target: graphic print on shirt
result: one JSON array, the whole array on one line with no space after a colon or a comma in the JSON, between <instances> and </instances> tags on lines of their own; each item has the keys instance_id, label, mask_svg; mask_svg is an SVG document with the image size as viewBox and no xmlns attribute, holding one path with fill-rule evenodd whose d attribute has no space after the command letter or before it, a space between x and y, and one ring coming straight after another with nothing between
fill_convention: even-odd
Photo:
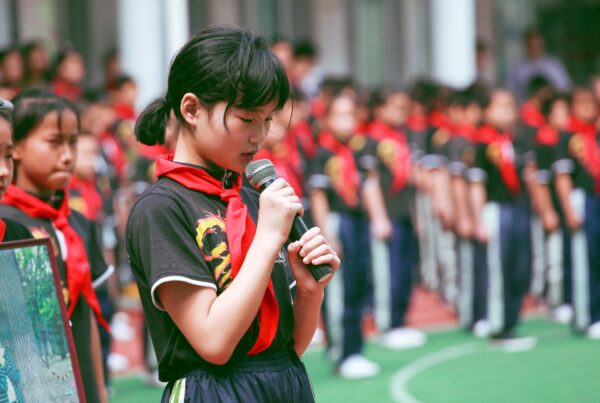
<instances>
[{"instance_id":1,"label":"graphic print on shirt","mask_svg":"<svg viewBox=\"0 0 600 403\"><path fill-rule=\"evenodd\" d=\"M199 219L196 223L196 241L205 260L210 263L219 293L225 290L231 282L231 260L227 240L225 220L221 215L210 214L203 218Z\"/></svg>"}]
</instances>

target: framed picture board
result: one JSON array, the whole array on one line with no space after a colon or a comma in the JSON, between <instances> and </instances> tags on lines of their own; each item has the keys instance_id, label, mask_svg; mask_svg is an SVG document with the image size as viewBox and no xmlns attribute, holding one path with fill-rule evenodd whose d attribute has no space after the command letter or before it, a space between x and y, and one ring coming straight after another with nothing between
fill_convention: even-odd
<instances>
[{"instance_id":1,"label":"framed picture board","mask_svg":"<svg viewBox=\"0 0 600 403\"><path fill-rule=\"evenodd\" d=\"M0 401L19 402L51 401L56 402L84 402L85 398L75 351L56 264L52 255L50 241L46 238L12 242L0 243Z\"/></svg>"}]
</instances>

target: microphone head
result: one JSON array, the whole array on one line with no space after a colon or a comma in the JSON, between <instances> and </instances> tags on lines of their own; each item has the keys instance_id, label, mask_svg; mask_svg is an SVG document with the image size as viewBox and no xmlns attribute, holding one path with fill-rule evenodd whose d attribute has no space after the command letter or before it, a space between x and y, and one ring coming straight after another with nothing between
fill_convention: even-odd
<instances>
[{"instance_id":1,"label":"microphone head","mask_svg":"<svg viewBox=\"0 0 600 403\"><path fill-rule=\"evenodd\" d=\"M11 111L15 108L11 102L0 97L0 109L5 109Z\"/></svg>"},{"instance_id":2,"label":"microphone head","mask_svg":"<svg viewBox=\"0 0 600 403\"><path fill-rule=\"evenodd\" d=\"M261 189L262 186L273 181L278 178L273 164L270 160L266 159L261 159L254 161L250 162L247 167L245 172L248 180L251 185L256 189Z\"/></svg>"}]
</instances>

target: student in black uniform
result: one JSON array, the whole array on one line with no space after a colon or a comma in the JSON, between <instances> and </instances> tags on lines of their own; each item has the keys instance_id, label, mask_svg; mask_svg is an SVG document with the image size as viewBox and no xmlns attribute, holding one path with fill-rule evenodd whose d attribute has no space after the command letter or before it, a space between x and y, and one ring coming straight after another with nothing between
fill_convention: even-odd
<instances>
[{"instance_id":1,"label":"student in black uniform","mask_svg":"<svg viewBox=\"0 0 600 403\"><path fill-rule=\"evenodd\" d=\"M3 196L11 182L13 177L14 168L13 155L14 146L12 138L12 104L0 98L0 192L0 198ZM22 225L15 221L7 219L0 218L0 242L14 241L18 240L29 239L32 237L31 233Z\"/></svg>"},{"instance_id":2,"label":"student in black uniform","mask_svg":"<svg viewBox=\"0 0 600 403\"><path fill-rule=\"evenodd\" d=\"M181 124L174 155L157 158L156 173L159 179L136 202L128 220L126 244L159 363L159 378L168 383L162 401L208 401L247 402L314 401L313 394L306 370L298 357L305 351L315 331L326 282L316 283L304 263L329 264L337 270L340 261L317 228L312 228L297 242L286 244L293 217L303 211L298 197L283 179L278 179L260 194L242 186L241 174L260 148L268 132L273 113L284 105L289 95L289 81L282 66L269 49L265 39L239 27L212 27L198 33L178 53L171 65L166 96L150 104L137 122L136 131L139 140L149 145L163 142L169 118L173 115ZM295 298L292 302L290 289L295 286Z\"/></svg>"},{"instance_id":3,"label":"student in black uniform","mask_svg":"<svg viewBox=\"0 0 600 403\"><path fill-rule=\"evenodd\" d=\"M315 159L308 185L314 222L318 226L323 229L327 237L344 259L344 266L340 276L336 277L327 291L324 312L324 318L328 340L328 358L334 369L344 378L353 379L375 376L380 370L379 366L363 355L363 340L361 322L363 312L369 296L370 252L369 222L361 197L366 167L361 165L364 159L360 157L366 150L367 140L366 136L357 134L357 107L356 96L352 88L346 88L332 94L327 104L323 124L324 131L319 136L320 147Z\"/></svg>"},{"instance_id":4,"label":"student in black uniform","mask_svg":"<svg viewBox=\"0 0 600 403\"><path fill-rule=\"evenodd\" d=\"M386 347L396 349L419 347L425 343L426 337L424 333L406 326L405 320L411 298L413 282L413 270L417 263L418 245L412 219L415 190L411 175L411 151L404 129L410 110L410 98L406 92L392 88L379 88L371 94L369 102L373 119L368 128L368 134L374 141L371 152L376 162L376 185L381 187L383 205L368 209L370 213L371 225L376 324L382 333L381 344ZM365 200L372 199L372 192L368 192L370 197Z\"/></svg>"},{"instance_id":5,"label":"student in black uniform","mask_svg":"<svg viewBox=\"0 0 600 403\"><path fill-rule=\"evenodd\" d=\"M111 275L103 259L94 225L83 216L69 209L66 188L72 172L76 155L75 150L79 128L79 119L75 106L64 98L37 90L30 90L22 93L14 99L13 131L15 144L13 157L16 163L15 178L3 198L0 207L0 217L16 220L26 226L35 238L47 237L51 239L63 286L63 292L72 326L72 330L87 402L106 401L102 371L100 344L96 321L108 328L101 314L94 286L98 286Z\"/></svg>"},{"instance_id":6,"label":"student in black uniform","mask_svg":"<svg viewBox=\"0 0 600 403\"><path fill-rule=\"evenodd\" d=\"M486 245L487 280L487 318L490 324L492 338L507 348L514 349L529 349L535 345L535 338L517 338L515 332L523 299L529 288L531 268L529 218L529 199L524 189L523 169L513 143L512 132L516 119L516 107L513 95L506 90L496 89L490 95L488 103L484 107L484 118L486 124L479 129L479 140L473 165L467 172L467 177L471 181L472 199L476 225L475 233L478 239Z\"/></svg>"},{"instance_id":7,"label":"student in black uniform","mask_svg":"<svg viewBox=\"0 0 600 403\"><path fill-rule=\"evenodd\" d=\"M586 333L589 338L600 339L600 209L600 138L596 124L599 109L592 92L586 88L574 89L572 100L571 134L561 136L556 156L556 161L552 165L555 176L555 185L565 217L566 224L571 233L571 250L574 320L575 331Z\"/></svg>"}]
</instances>

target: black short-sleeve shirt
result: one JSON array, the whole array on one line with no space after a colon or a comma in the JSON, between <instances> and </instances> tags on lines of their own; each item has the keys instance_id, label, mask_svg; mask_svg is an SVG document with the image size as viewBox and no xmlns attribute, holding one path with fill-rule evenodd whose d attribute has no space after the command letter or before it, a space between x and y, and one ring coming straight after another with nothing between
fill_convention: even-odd
<instances>
[{"instance_id":1,"label":"black short-sleeve shirt","mask_svg":"<svg viewBox=\"0 0 600 403\"><path fill-rule=\"evenodd\" d=\"M350 206L337 190L344 188L344 175L341 169L341 164L338 157L328 149L319 145L316 157L313 159L310 168L310 175L307 183L308 191L318 189L325 191L331 211L338 212L349 212L353 214L363 214L363 208L360 195L361 189L368 171L376 168L376 163L372 155L369 151L373 140L363 135L354 135L347 145L352 151L359 176L359 183L356 190L356 196L358 203L354 206Z\"/></svg>"},{"instance_id":2,"label":"black short-sleeve shirt","mask_svg":"<svg viewBox=\"0 0 600 403\"><path fill-rule=\"evenodd\" d=\"M32 234L29 231L26 227L17 222L13 220L7 219L2 219L6 226L5 232L3 237L2 242L6 242L24 240L33 238Z\"/></svg>"},{"instance_id":3,"label":"black short-sleeve shirt","mask_svg":"<svg viewBox=\"0 0 600 403\"><path fill-rule=\"evenodd\" d=\"M580 188L590 192L594 192L595 180L587 165L587 160L588 146L583 134L577 133L573 134L565 133L561 133L560 140L555 152L554 162L552 164L552 169L554 174L562 174L567 173L572 175L573 185L576 188ZM600 135L596 134L596 141L597 147L600 147Z\"/></svg>"},{"instance_id":4,"label":"black short-sleeve shirt","mask_svg":"<svg viewBox=\"0 0 600 403\"><path fill-rule=\"evenodd\" d=\"M398 138L387 138L379 141L373 140L369 143L368 153L371 155L376 163L376 169L378 174L386 208L388 215L392 218L401 219L405 219L410 217L415 195L415 187L407 181L404 187L397 191L393 189L394 171L398 166L410 166L411 160L411 150L406 138L400 133ZM405 173L410 176L410 171Z\"/></svg>"},{"instance_id":5,"label":"black short-sleeve shirt","mask_svg":"<svg viewBox=\"0 0 600 403\"><path fill-rule=\"evenodd\" d=\"M196 368L212 368L218 371L226 370L227 364L220 366L212 365L204 360L193 348L162 306L156 292L157 287L165 282L180 281L201 287L213 288L219 294L224 291L231 281L231 267L225 221L226 205L219 197L192 190L166 177L162 177L145 192L140 197L132 209L127 227L126 243L131 265L136 278L147 322L158 358L160 380L167 381L181 378ZM293 313L290 289L293 285L285 249L281 249L272 273L272 280L279 309L279 319L277 332L272 344L265 352L284 351L293 347ZM258 332L257 318L236 347L230 362L249 351L256 340ZM258 193L244 186L240 194L255 222L258 215Z\"/></svg>"},{"instance_id":6,"label":"black short-sleeve shirt","mask_svg":"<svg viewBox=\"0 0 600 403\"><path fill-rule=\"evenodd\" d=\"M508 188L502 177L500 167L500 144L495 141L490 143L478 143L475 147L475 155L473 165L467 169L466 175L468 180L472 182L481 182L485 184L487 199L492 202L505 202L515 200L516 196ZM524 182L522 176L523 160L516 155L514 145L510 145L514 156L514 160L515 168L519 176L520 188L521 195L524 190Z\"/></svg>"},{"instance_id":7,"label":"black short-sleeve shirt","mask_svg":"<svg viewBox=\"0 0 600 403\"><path fill-rule=\"evenodd\" d=\"M90 347L91 309L84 298L80 296L71 317L71 328L87 401L92 402L99 401L99 396L97 391ZM67 287L66 265L63 257L68 251L65 243L61 241L62 233L58 232L50 221L43 219L30 217L22 211L15 207L6 205L0 205L0 216L8 222L15 221L25 227L33 238L50 238L64 293ZM99 244L94 224L75 211L71 211L68 219L69 223L81 238L87 253L94 285L98 286L109 277L112 270L108 268L103 258Z\"/></svg>"}]
</instances>

